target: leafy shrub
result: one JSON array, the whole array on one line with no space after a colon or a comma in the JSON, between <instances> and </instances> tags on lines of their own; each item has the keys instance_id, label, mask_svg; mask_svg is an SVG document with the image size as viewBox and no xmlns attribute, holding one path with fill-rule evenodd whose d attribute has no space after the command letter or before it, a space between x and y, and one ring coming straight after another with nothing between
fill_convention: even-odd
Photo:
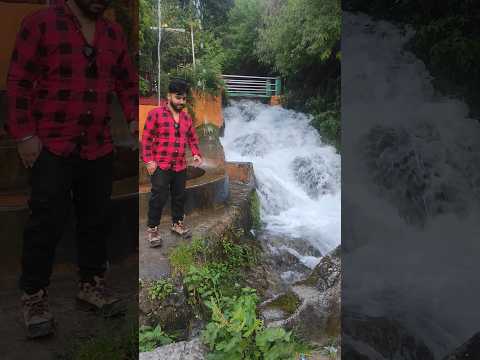
<instances>
[{"instance_id":1,"label":"leafy shrub","mask_svg":"<svg viewBox=\"0 0 480 360\"><path fill-rule=\"evenodd\" d=\"M168 297L173 291L174 290L174 286L171 282L171 281L163 279L159 279L161 280L156 280L153 282L149 288L149 297L152 301L153 300L161 301Z\"/></svg>"},{"instance_id":2,"label":"leafy shrub","mask_svg":"<svg viewBox=\"0 0 480 360\"><path fill-rule=\"evenodd\" d=\"M272 360L295 359L297 344L293 340L290 333L281 328L264 328L262 321L257 318L256 307L258 300L255 290L248 288L243 288L240 295L230 298L224 298L222 302L218 302L213 298L205 304L212 310L212 320L202 334L203 341L209 346L211 352L206 359L213 360L232 360L255 359Z\"/></svg>"},{"instance_id":3,"label":"leafy shrub","mask_svg":"<svg viewBox=\"0 0 480 360\"><path fill-rule=\"evenodd\" d=\"M168 345L173 342L173 339L164 332L159 325L154 328L147 326L141 327L139 333L139 350L142 352L146 352L151 351L160 346Z\"/></svg>"}]
</instances>

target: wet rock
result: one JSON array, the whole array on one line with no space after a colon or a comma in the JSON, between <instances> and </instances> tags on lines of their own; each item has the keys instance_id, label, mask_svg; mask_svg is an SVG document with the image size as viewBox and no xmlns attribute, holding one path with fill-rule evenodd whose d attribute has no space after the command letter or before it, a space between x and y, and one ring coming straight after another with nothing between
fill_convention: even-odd
<instances>
[{"instance_id":1,"label":"wet rock","mask_svg":"<svg viewBox=\"0 0 480 360\"><path fill-rule=\"evenodd\" d=\"M343 314L343 322L342 355L349 359L377 359L433 360L434 356L427 346L420 340L416 338L405 329L398 321L381 317L372 317L364 315L347 313L349 314Z\"/></svg>"},{"instance_id":2,"label":"wet rock","mask_svg":"<svg viewBox=\"0 0 480 360\"><path fill-rule=\"evenodd\" d=\"M144 284L139 291L139 326L150 326L154 327L160 325L163 330L169 333L175 332L180 339L186 339L190 336L191 324L194 318L193 310L188 303L182 287L178 285L173 292L164 299L158 300L150 298L150 288L149 284Z\"/></svg>"},{"instance_id":3,"label":"wet rock","mask_svg":"<svg viewBox=\"0 0 480 360\"><path fill-rule=\"evenodd\" d=\"M451 354L444 358L444 360L462 360L467 359L469 360L480 359L480 331L471 338L466 342L458 348Z\"/></svg>"},{"instance_id":4,"label":"wet rock","mask_svg":"<svg viewBox=\"0 0 480 360\"><path fill-rule=\"evenodd\" d=\"M291 291L262 304L262 315L266 321L267 326L272 327L280 326L289 329L293 329L306 340L318 344L325 344L332 338L338 338L340 334L340 318L341 264L339 248L328 255L324 256L318 265L306 279L293 285ZM287 304L290 306L272 306L277 301L280 305ZM288 297L292 301L286 301ZM273 308L277 312L272 312ZM282 314L283 318L279 319Z\"/></svg>"},{"instance_id":5,"label":"wet rock","mask_svg":"<svg viewBox=\"0 0 480 360\"><path fill-rule=\"evenodd\" d=\"M207 352L207 348L202 344L200 339L197 338L187 342L184 341L175 343L160 347L150 352L140 353L139 360L205 360Z\"/></svg>"}]
</instances>

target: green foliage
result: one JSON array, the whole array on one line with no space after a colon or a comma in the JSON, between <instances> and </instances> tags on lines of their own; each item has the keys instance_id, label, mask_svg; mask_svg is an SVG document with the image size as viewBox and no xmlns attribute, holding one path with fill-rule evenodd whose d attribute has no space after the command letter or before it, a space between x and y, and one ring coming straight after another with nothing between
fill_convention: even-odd
<instances>
[{"instance_id":1,"label":"green foliage","mask_svg":"<svg viewBox=\"0 0 480 360\"><path fill-rule=\"evenodd\" d=\"M138 337L139 341L139 348L140 352L146 352L151 351L160 346L167 345L173 342L173 339L164 332L158 324L155 328L150 327L146 326L141 327L139 333Z\"/></svg>"},{"instance_id":2,"label":"green foliage","mask_svg":"<svg viewBox=\"0 0 480 360\"><path fill-rule=\"evenodd\" d=\"M256 307L258 300L255 290L248 288L243 288L240 294L231 298L223 298L223 302L218 302L213 298L206 304L212 310L212 320L202 334L203 341L209 346L211 352L206 359L213 360L228 360L259 359L270 360L295 359L297 345L291 337L291 333L287 333L281 328L264 328L262 321L257 318Z\"/></svg>"},{"instance_id":3,"label":"green foliage","mask_svg":"<svg viewBox=\"0 0 480 360\"><path fill-rule=\"evenodd\" d=\"M311 123L320 133L327 142L333 144L339 149L340 143L341 126L340 117L340 112L337 110L328 110L324 112L313 113L313 119Z\"/></svg>"},{"instance_id":4,"label":"green foliage","mask_svg":"<svg viewBox=\"0 0 480 360\"><path fill-rule=\"evenodd\" d=\"M480 43L477 39L471 38L464 32L466 20L462 17L457 15L444 18L436 19L425 25L420 27L415 36L414 45L420 56L429 61L433 72L440 73L451 80L467 80L473 75L479 73L478 68L478 62L480 59Z\"/></svg>"},{"instance_id":5,"label":"green foliage","mask_svg":"<svg viewBox=\"0 0 480 360\"><path fill-rule=\"evenodd\" d=\"M173 291L174 290L174 286L170 280L166 279L161 279L159 280L155 280L150 286L148 291L150 300L155 301L161 301L168 297Z\"/></svg>"},{"instance_id":6,"label":"green foliage","mask_svg":"<svg viewBox=\"0 0 480 360\"><path fill-rule=\"evenodd\" d=\"M264 3L262 1L250 0L236 0L233 8L229 11L227 21L222 36L222 40L225 51L226 58L225 65L225 72L235 74L240 73L255 74L255 69L260 67L258 60L254 52L251 50L255 48L258 39L262 16Z\"/></svg>"},{"instance_id":7,"label":"green foliage","mask_svg":"<svg viewBox=\"0 0 480 360\"><path fill-rule=\"evenodd\" d=\"M201 267L191 266L184 278L184 283L187 289L190 304L195 305L201 305L212 297L220 301L222 294L221 296L220 288L226 289L226 288L231 286L230 280L232 276L228 271L226 264L220 263L209 263L206 265Z\"/></svg>"},{"instance_id":8,"label":"green foliage","mask_svg":"<svg viewBox=\"0 0 480 360\"><path fill-rule=\"evenodd\" d=\"M318 63L324 62L333 56L337 56L337 49L341 34L341 11L340 0L327 0L323 1L309 0L286 0L276 13L265 17L265 26L260 32L260 36L257 45L257 52L260 58L264 63L272 65L283 75L287 76Z\"/></svg>"},{"instance_id":9,"label":"green foliage","mask_svg":"<svg viewBox=\"0 0 480 360\"><path fill-rule=\"evenodd\" d=\"M181 3L175 0L162 0L161 7L162 29L161 33L160 62L161 71L160 82L160 92L162 97L166 96L167 85L171 77L178 76L189 80L192 88L216 94L220 91L222 83L220 76L225 56L219 40L210 30L201 27L197 19L191 2ZM148 73L156 83L158 75L158 30L151 29L158 26L157 2L153 0L140 0L140 22L139 41L141 74ZM143 96L150 95L150 84L144 79L140 89ZM194 70L193 63L193 58L190 33L191 28L194 33L194 44L196 59L196 65ZM171 29L184 29L184 32L175 31Z\"/></svg>"},{"instance_id":10,"label":"green foliage","mask_svg":"<svg viewBox=\"0 0 480 360\"><path fill-rule=\"evenodd\" d=\"M224 264L229 272L238 273L241 268L251 266L255 263L257 259L256 250L251 246L247 244L238 244L237 242L243 232L231 230L220 238L203 239L201 238L193 238L190 244L181 244L174 249L169 257L174 273L181 274L185 274L190 270L191 266L203 267L211 263L220 263Z\"/></svg>"},{"instance_id":11,"label":"green foliage","mask_svg":"<svg viewBox=\"0 0 480 360\"><path fill-rule=\"evenodd\" d=\"M193 265L203 264L206 260L206 242L202 238L194 237L190 244L181 244L176 247L172 252L169 257L170 262L174 273L179 274L185 274L190 268Z\"/></svg>"}]
</instances>

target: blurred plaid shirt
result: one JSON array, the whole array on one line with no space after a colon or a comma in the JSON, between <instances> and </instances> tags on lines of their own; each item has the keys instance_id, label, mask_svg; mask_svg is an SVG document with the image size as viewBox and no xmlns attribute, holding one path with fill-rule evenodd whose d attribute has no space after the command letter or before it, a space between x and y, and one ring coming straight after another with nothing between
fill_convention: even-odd
<instances>
[{"instance_id":1,"label":"blurred plaid shirt","mask_svg":"<svg viewBox=\"0 0 480 360\"><path fill-rule=\"evenodd\" d=\"M178 172L186 169L187 165L185 155L185 150L187 143L190 148L192 155L200 155L198 138L191 118L185 110L180 112L178 128L175 128L175 122L172 114L168 106L161 106L152 110L148 113L142 137L142 158L145 163L155 161L160 169L165 170L171 170Z\"/></svg>"},{"instance_id":2,"label":"blurred plaid shirt","mask_svg":"<svg viewBox=\"0 0 480 360\"><path fill-rule=\"evenodd\" d=\"M127 122L138 121L138 76L128 53L127 40L119 25L104 18L97 20L94 41L91 46L86 42L77 19L66 4L60 4L39 11L25 18L18 34L7 78L8 116L6 127L11 136L18 140L30 135L37 135L47 149L58 155L67 156L77 149L82 158L95 159L111 152L113 147L110 125L111 121L109 108L115 92L118 96Z\"/></svg>"}]
</instances>

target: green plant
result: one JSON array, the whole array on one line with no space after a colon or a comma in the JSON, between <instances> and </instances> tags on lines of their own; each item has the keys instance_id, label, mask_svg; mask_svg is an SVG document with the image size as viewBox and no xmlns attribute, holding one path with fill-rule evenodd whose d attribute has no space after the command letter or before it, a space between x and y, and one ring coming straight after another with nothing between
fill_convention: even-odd
<instances>
[{"instance_id":1,"label":"green plant","mask_svg":"<svg viewBox=\"0 0 480 360\"><path fill-rule=\"evenodd\" d=\"M190 269L184 278L184 283L187 289L189 297L189 302L193 305L202 305L213 297L218 302L222 301L223 293L227 293L231 289L233 277L226 264L222 263L211 262L202 267L191 266Z\"/></svg>"},{"instance_id":2,"label":"green plant","mask_svg":"<svg viewBox=\"0 0 480 360\"><path fill-rule=\"evenodd\" d=\"M326 346L322 347L322 353L326 356L331 359L335 359L337 355L338 351L337 347L330 345L328 346Z\"/></svg>"},{"instance_id":3,"label":"green plant","mask_svg":"<svg viewBox=\"0 0 480 360\"><path fill-rule=\"evenodd\" d=\"M172 267L175 274L185 274L189 270L192 265L202 264L206 262L206 251L207 246L205 240L201 239L203 238L194 237L190 244L181 244L176 247L169 256L169 259Z\"/></svg>"},{"instance_id":4,"label":"green plant","mask_svg":"<svg viewBox=\"0 0 480 360\"><path fill-rule=\"evenodd\" d=\"M166 279L161 279L159 280L154 280L150 287L148 291L150 300L154 300L161 301L168 297L173 291L174 290L174 286L170 280Z\"/></svg>"},{"instance_id":5,"label":"green plant","mask_svg":"<svg viewBox=\"0 0 480 360\"><path fill-rule=\"evenodd\" d=\"M173 342L173 339L163 331L159 325L154 328L147 326L141 327L139 333L138 337L139 341L139 348L140 352L146 352L154 350L157 347L169 344Z\"/></svg>"},{"instance_id":6,"label":"green plant","mask_svg":"<svg viewBox=\"0 0 480 360\"><path fill-rule=\"evenodd\" d=\"M257 318L256 307L258 300L255 290L248 288L243 288L240 295L229 298L223 298L223 302L218 302L213 298L205 304L212 310L212 318L202 335L203 340L209 347L211 352L208 356L208 360L231 360L254 359L271 360L294 359L297 349L297 343L291 338L291 334L280 328L264 328L262 321Z\"/></svg>"}]
</instances>

